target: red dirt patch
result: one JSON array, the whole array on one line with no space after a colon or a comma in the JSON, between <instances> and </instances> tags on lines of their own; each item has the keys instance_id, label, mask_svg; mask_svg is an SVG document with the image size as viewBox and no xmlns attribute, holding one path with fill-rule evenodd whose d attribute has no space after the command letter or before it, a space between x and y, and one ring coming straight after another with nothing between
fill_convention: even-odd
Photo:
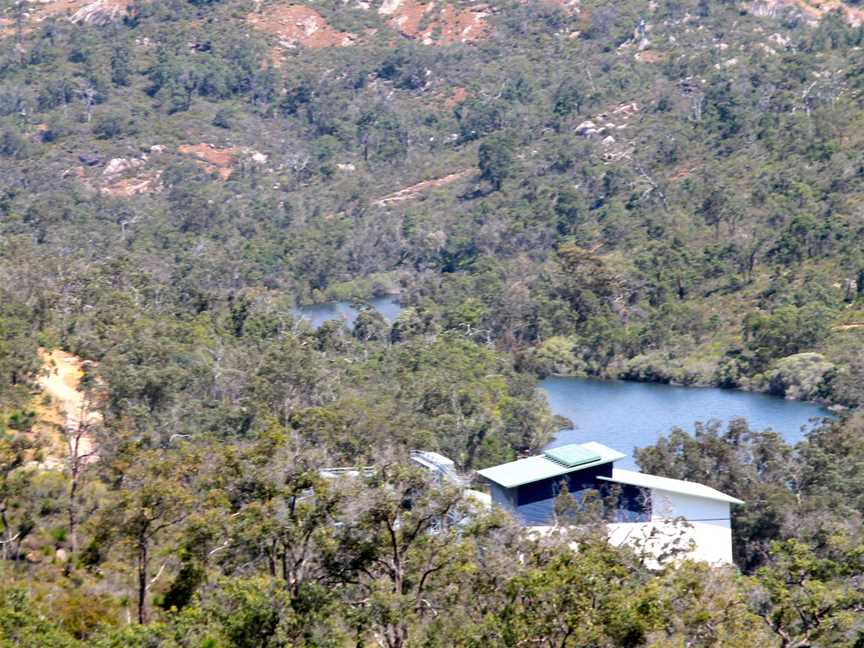
<instances>
[{"instance_id":1,"label":"red dirt patch","mask_svg":"<svg viewBox=\"0 0 864 648\"><path fill-rule=\"evenodd\" d=\"M4 38L9 36L13 36L15 32L15 21L11 19L0 18L0 38Z\"/></svg>"},{"instance_id":2,"label":"red dirt patch","mask_svg":"<svg viewBox=\"0 0 864 648\"><path fill-rule=\"evenodd\" d=\"M412 0L385 0L379 10L380 14L390 16L389 24L405 36L430 45L446 45L476 41L488 36L489 26L485 19L490 13L488 5L479 4L468 8L459 9L448 3L438 10L434 1L426 4Z\"/></svg>"},{"instance_id":3,"label":"red dirt patch","mask_svg":"<svg viewBox=\"0 0 864 648\"><path fill-rule=\"evenodd\" d=\"M467 90L463 87L456 87L451 96L447 99L445 103L448 108L453 108L467 99Z\"/></svg>"},{"instance_id":4,"label":"red dirt patch","mask_svg":"<svg viewBox=\"0 0 864 648\"><path fill-rule=\"evenodd\" d=\"M682 181L688 178L694 170L686 165L682 165L674 170L670 176L669 175L669 180L674 181Z\"/></svg>"},{"instance_id":5,"label":"red dirt patch","mask_svg":"<svg viewBox=\"0 0 864 648\"><path fill-rule=\"evenodd\" d=\"M636 60L643 63L656 64L664 62L667 59L666 54L651 50L646 50L637 53L635 56Z\"/></svg>"},{"instance_id":6,"label":"red dirt patch","mask_svg":"<svg viewBox=\"0 0 864 648\"><path fill-rule=\"evenodd\" d=\"M374 201L372 204L379 207L384 207L415 199L419 195L427 191L447 185L469 176L473 171L473 169L468 169L439 178L424 181L387 195Z\"/></svg>"},{"instance_id":7,"label":"red dirt patch","mask_svg":"<svg viewBox=\"0 0 864 648\"><path fill-rule=\"evenodd\" d=\"M268 5L259 13L250 13L247 17L247 22L255 28L259 30L277 37L281 46L287 48L295 48L299 45L313 49L337 46L342 47L353 44L357 38L354 34L337 31L315 10L302 5L281 5Z\"/></svg>"},{"instance_id":8,"label":"red dirt patch","mask_svg":"<svg viewBox=\"0 0 864 648\"><path fill-rule=\"evenodd\" d=\"M223 181L229 179L233 173L236 162L242 156L258 164L265 164L268 157L250 148L235 147L217 148L210 144L202 143L195 145L182 145L177 148L178 153L194 157L204 170L211 174L217 174Z\"/></svg>"},{"instance_id":9,"label":"red dirt patch","mask_svg":"<svg viewBox=\"0 0 864 648\"><path fill-rule=\"evenodd\" d=\"M209 144L203 143L196 145L181 145L177 150L182 154L188 154L215 166L221 167L230 165L233 161L235 156L239 153L239 149L235 147L231 147L223 149L218 149Z\"/></svg>"},{"instance_id":10,"label":"red dirt patch","mask_svg":"<svg viewBox=\"0 0 864 648\"><path fill-rule=\"evenodd\" d=\"M464 43L481 39L487 36L489 27L484 18L489 14L485 7L476 7L459 11L449 4L444 7L441 21L432 28L440 28L441 32L439 42L443 44Z\"/></svg>"},{"instance_id":11,"label":"red dirt patch","mask_svg":"<svg viewBox=\"0 0 864 648\"><path fill-rule=\"evenodd\" d=\"M218 174L222 180L227 180L233 174L233 165L236 158L241 152L241 149L237 147L230 147L222 149L218 149L209 144L203 143L195 145L182 145L177 148L179 153L195 157L204 170L211 174Z\"/></svg>"}]
</instances>

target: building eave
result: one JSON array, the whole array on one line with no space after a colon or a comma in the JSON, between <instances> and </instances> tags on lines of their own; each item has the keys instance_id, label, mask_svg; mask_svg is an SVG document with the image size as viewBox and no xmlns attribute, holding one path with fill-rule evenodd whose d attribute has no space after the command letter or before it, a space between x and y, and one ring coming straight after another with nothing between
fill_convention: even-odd
<instances>
[{"instance_id":1,"label":"building eave","mask_svg":"<svg viewBox=\"0 0 864 648\"><path fill-rule=\"evenodd\" d=\"M652 489L732 504L741 505L745 502L703 484L620 469L615 468L612 477L598 477L603 481Z\"/></svg>"}]
</instances>

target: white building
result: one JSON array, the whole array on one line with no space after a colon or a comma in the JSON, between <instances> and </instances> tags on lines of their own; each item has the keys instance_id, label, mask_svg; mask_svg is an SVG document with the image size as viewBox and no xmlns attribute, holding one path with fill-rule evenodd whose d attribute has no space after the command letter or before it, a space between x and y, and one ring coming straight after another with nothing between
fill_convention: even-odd
<instances>
[{"instance_id":1,"label":"white building","mask_svg":"<svg viewBox=\"0 0 864 648\"><path fill-rule=\"evenodd\" d=\"M490 486L492 502L512 512L526 526L543 533L554 526L554 502L564 482L573 497L578 501L591 489L604 494L617 493L617 503L613 516L614 522L608 524L610 540L619 545L630 543L659 562L682 555L716 564L732 562L731 505L744 502L702 484L614 468L614 462L625 456L601 444L591 442L550 449L543 454L481 470L479 474ZM669 553L676 547L684 552Z\"/></svg>"}]
</instances>

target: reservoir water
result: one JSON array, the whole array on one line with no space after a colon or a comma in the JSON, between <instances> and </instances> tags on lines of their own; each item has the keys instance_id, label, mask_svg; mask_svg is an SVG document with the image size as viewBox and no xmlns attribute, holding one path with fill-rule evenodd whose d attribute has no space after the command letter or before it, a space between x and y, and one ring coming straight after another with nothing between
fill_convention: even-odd
<instances>
[{"instance_id":1,"label":"reservoir water","mask_svg":"<svg viewBox=\"0 0 864 648\"><path fill-rule=\"evenodd\" d=\"M549 447L596 440L629 456L616 464L623 468L636 468L632 455L635 448L649 446L676 426L692 433L694 422L717 419L725 423L734 418L744 417L754 430L773 429L791 443L801 440L806 432L814 426L814 420L829 416L828 410L816 404L793 401L761 394L715 388L693 388L654 384L561 377L550 377L540 381L540 387L547 395L552 411L571 420L576 429L561 431Z\"/></svg>"},{"instance_id":2,"label":"reservoir water","mask_svg":"<svg viewBox=\"0 0 864 648\"><path fill-rule=\"evenodd\" d=\"M296 307L294 313L309 321L312 327L317 329L325 322L331 320L341 320L347 328L352 328L358 314L358 310L352 306L350 302L342 301ZM392 323L403 309L394 296L383 296L369 299L367 303L382 314L388 322Z\"/></svg>"},{"instance_id":3,"label":"reservoir water","mask_svg":"<svg viewBox=\"0 0 864 648\"><path fill-rule=\"evenodd\" d=\"M773 429L791 443L797 442L824 417L831 416L827 409L815 404L792 401L761 394L715 388L693 388L654 384L552 376L543 380L538 384L546 394L553 412L570 420L576 425L575 429L561 431L549 447L588 441L597 441L626 454L628 458L617 463L621 468L635 468L634 448L648 446L677 426L691 433L696 420L706 422L716 419L726 423L733 418L744 417L755 430ZM315 329L328 320L341 320L348 328L352 328L358 312L348 301L296 307L295 313L307 319ZM371 298L368 303L392 323L403 309L393 296Z\"/></svg>"}]
</instances>

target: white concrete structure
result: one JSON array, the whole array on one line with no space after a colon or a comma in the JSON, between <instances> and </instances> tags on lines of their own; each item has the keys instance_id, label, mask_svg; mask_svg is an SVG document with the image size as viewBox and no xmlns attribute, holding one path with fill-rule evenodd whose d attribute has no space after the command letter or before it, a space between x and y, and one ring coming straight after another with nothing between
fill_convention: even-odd
<instances>
[{"instance_id":1,"label":"white concrete structure","mask_svg":"<svg viewBox=\"0 0 864 648\"><path fill-rule=\"evenodd\" d=\"M702 484L614 468L613 463L625 456L603 445L594 442L564 446L548 450L544 454L481 470L478 474L490 484L492 503L508 510L533 532L546 533L555 528L554 503L565 484L570 494L578 501L590 490L615 498L614 510L607 511L616 521L608 524L609 538L616 545L629 544L645 556L647 563L656 565L685 557L717 564L732 563L731 506L742 501Z\"/></svg>"},{"instance_id":2,"label":"white concrete structure","mask_svg":"<svg viewBox=\"0 0 864 648\"><path fill-rule=\"evenodd\" d=\"M670 550L689 548L678 556L719 564L732 564L731 504L743 504L742 501L702 484L667 478L614 468L611 478L599 478L605 481L636 486L650 491L651 522L609 524L611 542L618 545L627 543L644 545L657 557L670 553Z\"/></svg>"}]
</instances>

